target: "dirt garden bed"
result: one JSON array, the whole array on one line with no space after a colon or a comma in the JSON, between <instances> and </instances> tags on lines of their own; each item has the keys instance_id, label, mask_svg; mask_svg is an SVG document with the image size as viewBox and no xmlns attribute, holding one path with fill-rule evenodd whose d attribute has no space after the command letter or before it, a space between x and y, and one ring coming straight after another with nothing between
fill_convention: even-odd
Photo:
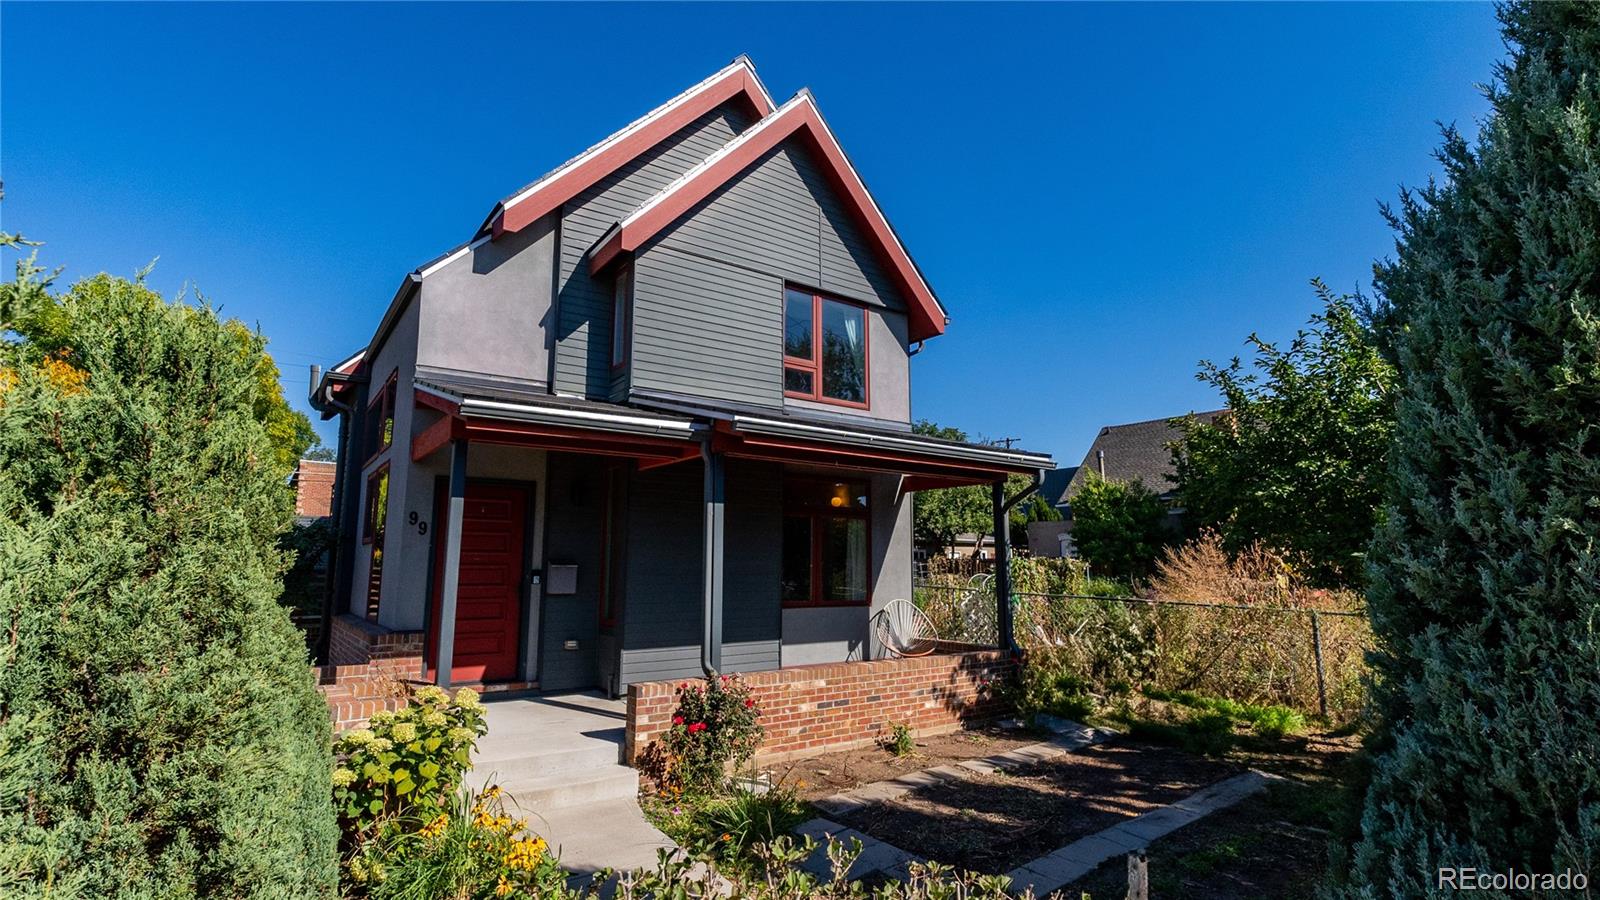
<instances>
[{"instance_id":1,"label":"dirt garden bed","mask_svg":"<svg viewBox=\"0 0 1600 900\"><path fill-rule=\"evenodd\" d=\"M803 800L813 801L877 781L892 779L911 772L1001 753L1039 742L1043 737L1018 729L1007 729L991 726L916 739L914 752L907 756L896 756L885 748L875 746L794 760L773 766L771 770L774 779L794 788Z\"/></svg>"},{"instance_id":2,"label":"dirt garden bed","mask_svg":"<svg viewBox=\"0 0 1600 900\"><path fill-rule=\"evenodd\" d=\"M1204 787L1242 771L1242 767L1226 761L1195 756L1171 748L1125 740L1116 740L1010 772L973 776L928 787L841 816L841 822L919 856L977 872L1001 874L1088 835L1183 798Z\"/></svg>"}]
</instances>

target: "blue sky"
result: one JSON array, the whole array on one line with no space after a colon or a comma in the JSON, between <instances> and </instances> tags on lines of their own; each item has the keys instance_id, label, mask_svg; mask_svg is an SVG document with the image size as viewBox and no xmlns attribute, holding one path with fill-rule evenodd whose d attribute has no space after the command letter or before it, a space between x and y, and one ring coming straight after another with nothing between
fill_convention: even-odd
<instances>
[{"instance_id":1,"label":"blue sky","mask_svg":"<svg viewBox=\"0 0 1600 900\"><path fill-rule=\"evenodd\" d=\"M75 279L103 270L126 275L159 256L151 284L171 296L188 284L269 335L290 395L303 408L308 364L332 362L364 344L404 273L470 236L494 202L744 52L780 101L806 85L952 315L951 328L913 361L914 414L1078 462L1099 427L1216 406L1215 394L1194 379L1198 359L1235 356L1249 333L1287 339L1315 308L1311 276L1347 291L1369 283L1371 262L1393 250L1376 204L1436 173L1437 120L1471 127L1487 108L1476 88L1503 52L1490 5L589 5L6 5L0 6L0 223L46 243L41 257Z\"/></svg>"}]
</instances>

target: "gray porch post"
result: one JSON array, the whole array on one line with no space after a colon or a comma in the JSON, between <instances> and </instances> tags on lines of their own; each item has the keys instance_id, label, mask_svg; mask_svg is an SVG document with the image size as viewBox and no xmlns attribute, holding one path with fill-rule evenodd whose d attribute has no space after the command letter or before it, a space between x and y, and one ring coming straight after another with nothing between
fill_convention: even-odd
<instances>
[{"instance_id":1,"label":"gray porch post","mask_svg":"<svg viewBox=\"0 0 1600 900\"><path fill-rule=\"evenodd\" d=\"M1009 532L1009 507L1005 496L1006 482L1003 478L992 485L993 520L995 553L995 569L993 581L996 597L997 643L1001 649L1015 651L1011 592Z\"/></svg>"},{"instance_id":2,"label":"gray porch post","mask_svg":"<svg viewBox=\"0 0 1600 900\"><path fill-rule=\"evenodd\" d=\"M718 674L722 664L724 587L725 499L724 460L722 454L712 451L708 443L702 446L704 465L704 516L703 609L702 668L708 676Z\"/></svg>"},{"instance_id":3,"label":"gray porch post","mask_svg":"<svg viewBox=\"0 0 1600 900\"><path fill-rule=\"evenodd\" d=\"M448 687L453 669L453 649L460 567L462 533L466 484L468 445L466 440L457 438L451 442L451 469L445 538L446 549L439 607L438 636L435 657L435 683L441 687Z\"/></svg>"}]
</instances>

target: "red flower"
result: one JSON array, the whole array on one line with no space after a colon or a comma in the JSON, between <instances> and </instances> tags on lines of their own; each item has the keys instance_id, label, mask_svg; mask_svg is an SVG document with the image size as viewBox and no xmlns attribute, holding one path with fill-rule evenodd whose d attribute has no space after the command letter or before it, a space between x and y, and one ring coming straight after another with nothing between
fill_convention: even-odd
<instances>
[{"instance_id":1,"label":"red flower","mask_svg":"<svg viewBox=\"0 0 1600 900\"><path fill-rule=\"evenodd\" d=\"M697 722L689 725L687 729L688 733L692 734L707 730L707 724L703 722Z\"/></svg>"},{"instance_id":2,"label":"red flower","mask_svg":"<svg viewBox=\"0 0 1600 900\"><path fill-rule=\"evenodd\" d=\"M684 718L681 716L674 716L672 719L672 724L675 726L684 724Z\"/></svg>"},{"instance_id":3,"label":"red flower","mask_svg":"<svg viewBox=\"0 0 1600 900\"><path fill-rule=\"evenodd\" d=\"M745 703L745 708L753 708L754 704L753 699L746 698Z\"/></svg>"}]
</instances>

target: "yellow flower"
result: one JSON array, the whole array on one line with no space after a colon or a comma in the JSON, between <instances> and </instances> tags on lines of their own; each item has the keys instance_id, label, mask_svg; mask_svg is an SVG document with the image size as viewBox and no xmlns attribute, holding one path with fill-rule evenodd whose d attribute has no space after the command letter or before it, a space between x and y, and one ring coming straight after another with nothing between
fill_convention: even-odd
<instances>
[{"instance_id":1,"label":"yellow flower","mask_svg":"<svg viewBox=\"0 0 1600 900\"><path fill-rule=\"evenodd\" d=\"M460 744L470 743L475 740L476 734L470 729L458 726L450 729L447 736L455 743Z\"/></svg>"},{"instance_id":2,"label":"yellow flower","mask_svg":"<svg viewBox=\"0 0 1600 900\"><path fill-rule=\"evenodd\" d=\"M492 800L501 796L502 792L502 788L497 785L491 785L482 794L483 799L488 800Z\"/></svg>"},{"instance_id":3,"label":"yellow flower","mask_svg":"<svg viewBox=\"0 0 1600 900\"><path fill-rule=\"evenodd\" d=\"M436 685L428 685L416 691L415 698L419 701L426 703L437 703L442 702L448 699L448 694L441 688Z\"/></svg>"},{"instance_id":4,"label":"yellow flower","mask_svg":"<svg viewBox=\"0 0 1600 900\"><path fill-rule=\"evenodd\" d=\"M338 767L332 773L332 783L334 787L346 787L353 783L356 779L355 773L350 769L343 767Z\"/></svg>"},{"instance_id":5,"label":"yellow flower","mask_svg":"<svg viewBox=\"0 0 1600 900\"><path fill-rule=\"evenodd\" d=\"M391 731L391 734L394 741L401 744L406 744L415 740L417 736L416 726L409 722L399 722L394 725Z\"/></svg>"},{"instance_id":6,"label":"yellow flower","mask_svg":"<svg viewBox=\"0 0 1600 900\"><path fill-rule=\"evenodd\" d=\"M442 727L447 724L448 720L445 714L441 711L437 709L429 709L421 716L423 724L433 728Z\"/></svg>"},{"instance_id":7,"label":"yellow flower","mask_svg":"<svg viewBox=\"0 0 1600 900\"><path fill-rule=\"evenodd\" d=\"M419 834L424 837L432 837L442 832L449 823L449 815L446 813L441 813L438 817L426 824L423 828L419 830Z\"/></svg>"},{"instance_id":8,"label":"yellow flower","mask_svg":"<svg viewBox=\"0 0 1600 900\"><path fill-rule=\"evenodd\" d=\"M515 889L514 885L510 882L502 875L499 879L494 892L496 896L501 897L508 896L513 893Z\"/></svg>"}]
</instances>

